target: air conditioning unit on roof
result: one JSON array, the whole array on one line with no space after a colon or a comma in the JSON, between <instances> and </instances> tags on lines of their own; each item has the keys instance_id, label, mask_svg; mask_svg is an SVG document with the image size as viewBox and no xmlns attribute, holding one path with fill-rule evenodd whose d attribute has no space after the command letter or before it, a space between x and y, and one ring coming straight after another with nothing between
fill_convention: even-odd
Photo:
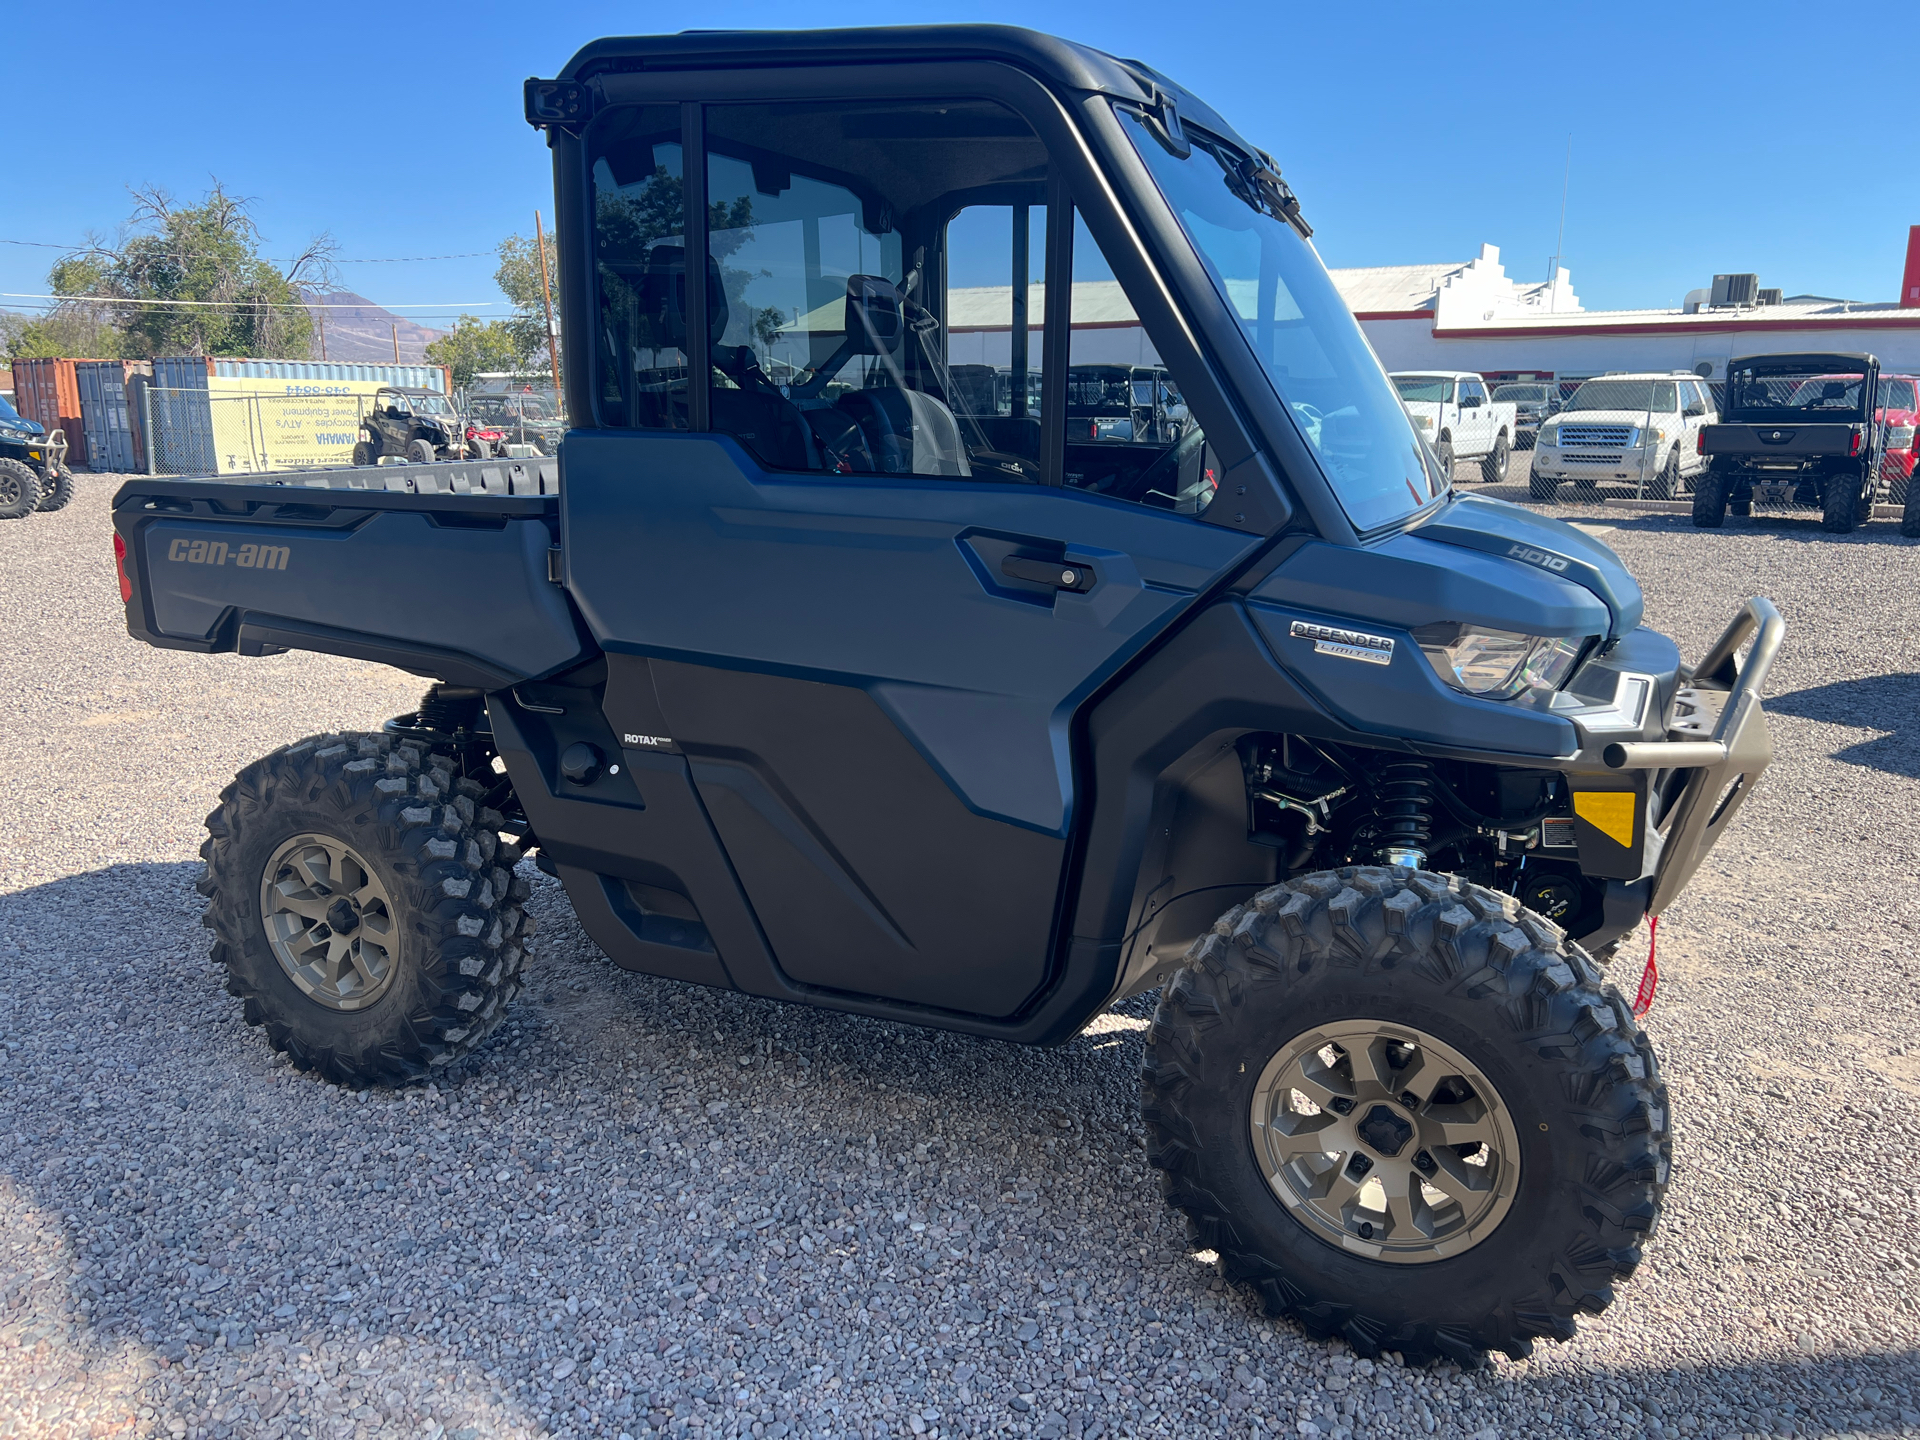
<instances>
[{"instance_id":1,"label":"air conditioning unit on roof","mask_svg":"<svg viewBox=\"0 0 1920 1440\"><path fill-rule=\"evenodd\" d=\"M1741 274L1719 274L1714 276L1710 301L1710 306L1750 306L1755 304L1758 296L1758 274L1745 273Z\"/></svg>"},{"instance_id":2,"label":"air conditioning unit on roof","mask_svg":"<svg viewBox=\"0 0 1920 1440\"><path fill-rule=\"evenodd\" d=\"M1757 304L1764 306L1781 304L1783 299L1783 290L1779 288L1764 288L1757 291Z\"/></svg>"}]
</instances>

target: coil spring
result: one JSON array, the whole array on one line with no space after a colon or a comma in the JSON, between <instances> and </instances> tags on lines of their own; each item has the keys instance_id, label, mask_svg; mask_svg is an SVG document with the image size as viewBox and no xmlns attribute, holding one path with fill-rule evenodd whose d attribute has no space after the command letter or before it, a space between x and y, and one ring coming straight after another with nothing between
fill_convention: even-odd
<instances>
[{"instance_id":1,"label":"coil spring","mask_svg":"<svg viewBox=\"0 0 1920 1440\"><path fill-rule=\"evenodd\" d=\"M471 731L477 724L479 709L479 691L468 689L451 688L436 685L427 692L417 712L417 722L420 728L448 734L464 728Z\"/></svg>"},{"instance_id":2,"label":"coil spring","mask_svg":"<svg viewBox=\"0 0 1920 1440\"><path fill-rule=\"evenodd\" d=\"M1381 767L1375 785L1376 815L1380 823L1383 852L1389 863L1406 863L1395 856L1411 853L1419 857L1412 862L1416 865L1424 862L1431 839L1435 779L1430 762L1424 761L1396 761Z\"/></svg>"}]
</instances>

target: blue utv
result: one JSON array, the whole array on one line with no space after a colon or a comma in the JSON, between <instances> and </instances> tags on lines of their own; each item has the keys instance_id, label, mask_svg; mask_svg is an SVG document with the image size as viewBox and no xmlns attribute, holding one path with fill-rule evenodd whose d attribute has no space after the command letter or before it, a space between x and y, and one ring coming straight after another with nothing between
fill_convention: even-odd
<instances>
[{"instance_id":1,"label":"blue utv","mask_svg":"<svg viewBox=\"0 0 1920 1440\"><path fill-rule=\"evenodd\" d=\"M1149 1155L1194 1238L1271 1307L1361 1350L1468 1362L1570 1335L1638 1265L1667 1188L1672 1126L1654 1049L1601 967L1628 932L1669 906L1752 792L1772 753L1759 694L1783 627L1765 600L1748 601L1697 665L1643 624L1641 591L1606 545L1513 505L1456 496L1331 283L1277 162L1196 97L1145 64L1012 28L940 26L808 33L704 33L597 41L524 99L554 158L567 433L558 458L128 483L115 510L130 631L153 645L257 655L297 649L385 662L432 680L419 709L372 733L315 735L247 766L209 816L203 893L228 987L292 1062L347 1084L407 1082L474 1050L498 1026L530 963L523 855L558 877L584 927L619 967L796 1003L1035 1045L1065 1042L1115 1002L1158 989L1142 1084ZM1069 423L1071 376L1114 365L1162 368L1190 411L1176 436Z\"/></svg>"}]
</instances>

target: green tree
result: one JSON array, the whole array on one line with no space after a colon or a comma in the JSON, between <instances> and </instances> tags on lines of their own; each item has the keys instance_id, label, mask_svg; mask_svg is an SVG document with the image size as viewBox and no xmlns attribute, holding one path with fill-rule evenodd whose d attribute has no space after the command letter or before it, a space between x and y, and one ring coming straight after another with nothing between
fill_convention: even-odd
<instances>
[{"instance_id":1,"label":"green tree","mask_svg":"<svg viewBox=\"0 0 1920 1440\"><path fill-rule=\"evenodd\" d=\"M515 234L504 239L498 247L499 265L496 271L496 282L514 308L514 313L501 323L511 333L519 354L527 360L535 356L545 357L548 346L545 303L542 289L537 244L532 237ZM549 281L553 280L551 255L549 261ZM545 366L551 371L550 357Z\"/></svg>"},{"instance_id":2,"label":"green tree","mask_svg":"<svg viewBox=\"0 0 1920 1440\"><path fill-rule=\"evenodd\" d=\"M87 248L58 260L49 275L49 288L66 301L51 317L73 330L86 312L106 317L120 336L117 353L133 356L181 354L308 358L314 326L302 290L332 288L334 241L326 234L315 237L283 271L258 253L262 240L246 199L230 195L217 180L198 204L182 205L157 186L137 189L125 239L113 245L94 239Z\"/></svg>"},{"instance_id":3,"label":"green tree","mask_svg":"<svg viewBox=\"0 0 1920 1440\"><path fill-rule=\"evenodd\" d=\"M0 314L0 359L59 357L107 359L123 357L126 353L126 335L113 322L110 308L68 302L62 304L45 316L35 317L14 313Z\"/></svg>"},{"instance_id":4,"label":"green tree","mask_svg":"<svg viewBox=\"0 0 1920 1440\"><path fill-rule=\"evenodd\" d=\"M521 370L529 364L533 352L523 346L521 337L508 321L483 321L464 313L459 318L453 331L430 343L424 352L428 363L450 366L454 387L465 388L480 372ZM544 328L537 344L544 350Z\"/></svg>"}]
</instances>

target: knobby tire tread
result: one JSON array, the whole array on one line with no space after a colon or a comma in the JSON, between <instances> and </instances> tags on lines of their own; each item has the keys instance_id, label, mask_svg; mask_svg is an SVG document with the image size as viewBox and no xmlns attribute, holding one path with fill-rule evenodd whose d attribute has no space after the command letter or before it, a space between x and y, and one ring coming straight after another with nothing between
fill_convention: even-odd
<instances>
[{"instance_id":1,"label":"knobby tire tread","mask_svg":"<svg viewBox=\"0 0 1920 1440\"><path fill-rule=\"evenodd\" d=\"M1224 1276L1253 1286L1271 1314L1292 1316L1316 1336L1341 1338L1364 1356L1398 1351L1406 1360L1481 1364L1489 1350L1523 1358L1537 1338L1570 1339L1579 1313L1598 1314L1614 1300L1614 1283L1633 1275L1661 1208L1671 1157L1668 1097L1652 1050L1626 1002L1564 931L1503 895L1447 876L1350 866L1276 885L1229 911L1190 950L1183 967L1165 988L1147 1037L1142 1076L1149 1162L1162 1172L1163 1193L1186 1217L1194 1244L1217 1251ZM1263 1254L1241 1237L1252 1230L1219 1197L1228 1184L1221 1158L1200 1141L1200 1109L1222 1089L1208 1078L1210 1062L1228 1070L1217 1051L1234 1043L1233 1021L1240 1012L1285 1014L1289 989L1331 966L1361 994L1387 970L1410 971L1432 990L1481 1004L1488 1030L1550 1062L1585 1158L1577 1207L1562 1204L1549 1219L1558 1229L1551 1263L1537 1273L1512 1275L1504 1301L1483 1314L1389 1318L1371 1312L1366 1296L1318 1292L1288 1254ZM1503 1271L1518 1260L1497 1232L1465 1255ZM1304 1244L1332 1248L1261 1192ZM1382 1265L1381 1285L1392 1287L1410 1267ZM1246 1050L1243 1068L1257 1072L1267 1056ZM1286 1035L1267 1033L1267 1052Z\"/></svg>"},{"instance_id":2,"label":"knobby tire tread","mask_svg":"<svg viewBox=\"0 0 1920 1440\"><path fill-rule=\"evenodd\" d=\"M414 742L383 734L316 735L275 751L239 772L207 819L206 871L195 887L209 900L202 923L214 932L213 958L227 971L227 990L243 1000L247 1024L264 1027L270 1044L297 1065L345 1086L394 1085L414 1080L474 1050L499 1024L526 977L534 926L524 907L531 885L512 871L520 852L497 834L501 816L478 807L479 783L453 777L451 762ZM418 983L403 993L404 976L367 1014L391 1001L405 1006L377 1036L329 1038L326 1008L289 990L263 932L259 914L260 856L291 833L284 814L333 816L329 830L383 868L398 930L405 934Z\"/></svg>"}]
</instances>

